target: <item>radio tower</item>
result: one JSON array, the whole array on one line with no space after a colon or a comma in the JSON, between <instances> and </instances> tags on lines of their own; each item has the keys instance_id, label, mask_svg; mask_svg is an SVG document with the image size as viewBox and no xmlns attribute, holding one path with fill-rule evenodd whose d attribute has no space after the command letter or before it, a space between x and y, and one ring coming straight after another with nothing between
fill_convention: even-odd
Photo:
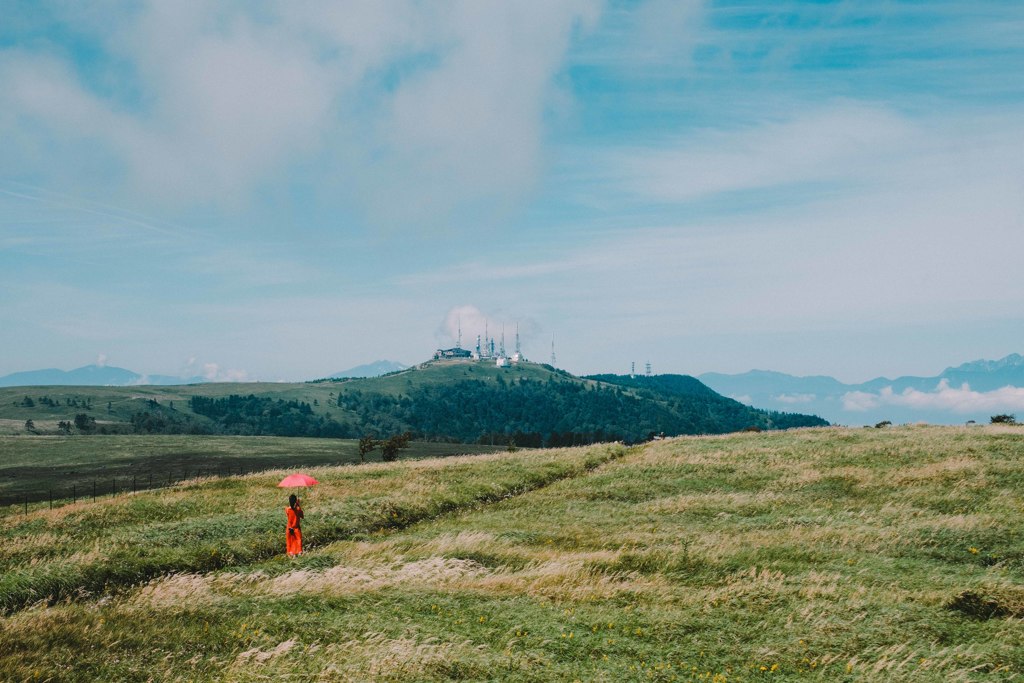
<instances>
[{"instance_id":1,"label":"radio tower","mask_svg":"<svg viewBox=\"0 0 1024 683\"><path fill-rule=\"evenodd\" d=\"M554 334L552 334L551 351L551 363L552 367L556 367L556 358L555 349Z\"/></svg>"},{"instance_id":2,"label":"radio tower","mask_svg":"<svg viewBox=\"0 0 1024 683\"><path fill-rule=\"evenodd\" d=\"M652 375L652 369L650 361L647 361L645 367L645 373L648 378Z\"/></svg>"},{"instance_id":3,"label":"radio tower","mask_svg":"<svg viewBox=\"0 0 1024 683\"><path fill-rule=\"evenodd\" d=\"M517 322L516 327L516 331L515 352L517 357L521 357L520 341L519 330L519 326Z\"/></svg>"},{"instance_id":4,"label":"radio tower","mask_svg":"<svg viewBox=\"0 0 1024 683\"><path fill-rule=\"evenodd\" d=\"M632 361L631 364L630 378L634 378L635 376L635 361Z\"/></svg>"},{"instance_id":5,"label":"radio tower","mask_svg":"<svg viewBox=\"0 0 1024 683\"><path fill-rule=\"evenodd\" d=\"M461 348L461 315L459 315L458 318L458 332L457 343L456 348Z\"/></svg>"},{"instance_id":6,"label":"radio tower","mask_svg":"<svg viewBox=\"0 0 1024 683\"><path fill-rule=\"evenodd\" d=\"M500 357L506 357L505 345L505 341L504 324L502 324L501 340L500 347Z\"/></svg>"}]
</instances>

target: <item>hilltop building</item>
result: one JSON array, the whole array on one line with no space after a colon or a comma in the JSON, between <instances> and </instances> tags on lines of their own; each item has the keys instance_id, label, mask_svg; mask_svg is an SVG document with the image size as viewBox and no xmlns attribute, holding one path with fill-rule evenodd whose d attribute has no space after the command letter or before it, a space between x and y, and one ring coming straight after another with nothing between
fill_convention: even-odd
<instances>
[{"instance_id":1,"label":"hilltop building","mask_svg":"<svg viewBox=\"0 0 1024 683\"><path fill-rule=\"evenodd\" d=\"M516 328L516 337L515 352L510 355L506 352L503 331L500 342L489 335L489 329L485 326L485 335L477 335L475 347L472 351L461 348L461 320L459 330L459 341L455 347L448 349L439 349L434 353L433 360L468 360L493 362L499 367L507 367L523 362L529 362L521 351L520 346L518 324Z\"/></svg>"},{"instance_id":2,"label":"hilltop building","mask_svg":"<svg viewBox=\"0 0 1024 683\"><path fill-rule=\"evenodd\" d=\"M463 349L457 346L449 349L438 349L435 353L433 357L434 360L470 359L473 355L469 350Z\"/></svg>"}]
</instances>

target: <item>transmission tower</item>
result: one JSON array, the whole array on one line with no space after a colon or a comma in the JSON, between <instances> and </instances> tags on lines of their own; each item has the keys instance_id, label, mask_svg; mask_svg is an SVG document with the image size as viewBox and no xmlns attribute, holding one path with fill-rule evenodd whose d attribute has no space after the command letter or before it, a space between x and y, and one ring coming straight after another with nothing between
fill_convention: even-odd
<instances>
[{"instance_id":1,"label":"transmission tower","mask_svg":"<svg viewBox=\"0 0 1024 683\"><path fill-rule=\"evenodd\" d=\"M556 367L556 360L555 347L554 334L552 334L551 349L551 363L552 367Z\"/></svg>"},{"instance_id":2,"label":"transmission tower","mask_svg":"<svg viewBox=\"0 0 1024 683\"><path fill-rule=\"evenodd\" d=\"M647 361L645 367L645 373L648 378L652 375L652 369L650 361Z\"/></svg>"}]
</instances>

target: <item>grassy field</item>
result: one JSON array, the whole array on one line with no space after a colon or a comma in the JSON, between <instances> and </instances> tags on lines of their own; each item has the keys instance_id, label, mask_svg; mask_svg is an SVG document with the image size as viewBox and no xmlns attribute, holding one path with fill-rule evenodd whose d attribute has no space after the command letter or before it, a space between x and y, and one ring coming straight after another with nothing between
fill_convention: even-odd
<instances>
[{"instance_id":1,"label":"grassy field","mask_svg":"<svg viewBox=\"0 0 1024 683\"><path fill-rule=\"evenodd\" d=\"M323 484L306 494L308 553L295 560L283 558L283 493L272 486L277 473L192 481L169 489L5 517L0 548L0 680L428 681L433 680L593 681L1015 680L1024 674L1024 430L992 427L960 428L908 427L885 430L825 429L673 439L630 449L615 445L315 470Z\"/></svg>"},{"instance_id":2,"label":"grassy field","mask_svg":"<svg viewBox=\"0 0 1024 683\"><path fill-rule=\"evenodd\" d=\"M95 485L98 495L110 495L115 491L156 488L191 477L249 473L263 470L287 468L293 469L359 463L358 442L354 440L262 437L161 435L141 436L131 435L0 436L0 515L20 512L21 508L11 510L10 505L47 501L52 497L63 504L67 499L91 497ZM462 444L410 442L409 447L399 452L402 459L428 458L504 451L502 447ZM367 462L382 460L378 449L364 456Z\"/></svg>"}]
</instances>

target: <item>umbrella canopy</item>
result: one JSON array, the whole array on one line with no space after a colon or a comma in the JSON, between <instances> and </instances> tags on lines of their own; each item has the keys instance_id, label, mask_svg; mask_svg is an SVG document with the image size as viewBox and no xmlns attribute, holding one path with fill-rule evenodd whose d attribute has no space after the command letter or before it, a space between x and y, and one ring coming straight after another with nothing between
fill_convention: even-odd
<instances>
[{"instance_id":1,"label":"umbrella canopy","mask_svg":"<svg viewBox=\"0 0 1024 683\"><path fill-rule=\"evenodd\" d=\"M316 479L308 475L297 473L286 477L276 486L281 487L298 487L311 486L319 483Z\"/></svg>"}]
</instances>

